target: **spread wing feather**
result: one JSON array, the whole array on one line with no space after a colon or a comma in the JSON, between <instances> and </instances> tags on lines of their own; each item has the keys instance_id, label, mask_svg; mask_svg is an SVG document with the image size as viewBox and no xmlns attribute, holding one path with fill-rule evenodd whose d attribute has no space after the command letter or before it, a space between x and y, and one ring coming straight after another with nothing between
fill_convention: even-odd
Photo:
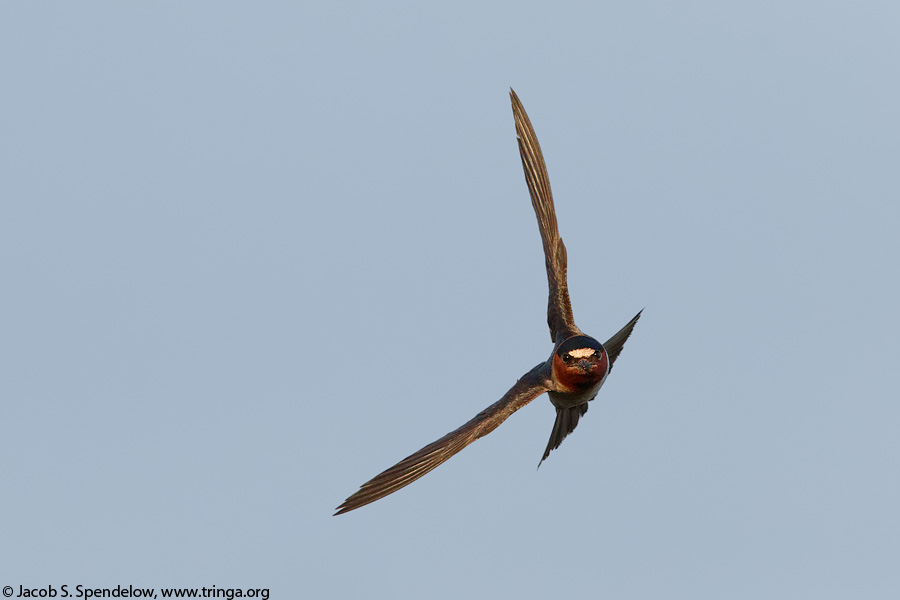
<instances>
[{"instance_id":1,"label":"spread wing feather","mask_svg":"<svg viewBox=\"0 0 900 600\"><path fill-rule=\"evenodd\" d=\"M634 327L642 314L642 310L620 330L610 338L603 345L607 352L609 358L611 371L614 362L622 350L626 341L631 334Z\"/></svg>"},{"instance_id":2,"label":"spread wing feather","mask_svg":"<svg viewBox=\"0 0 900 600\"><path fill-rule=\"evenodd\" d=\"M521 102L515 92L511 88L510 93L521 159L534 210L536 215L543 245L549 287L548 320L552 341L555 343L572 335L577 335L583 333L575 326L567 285L567 256L565 246L559 234L552 194L547 170L536 134Z\"/></svg>"},{"instance_id":3,"label":"spread wing feather","mask_svg":"<svg viewBox=\"0 0 900 600\"><path fill-rule=\"evenodd\" d=\"M490 433L512 414L549 389L549 369L546 363L541 363L524 376L497 402L488 407L461 427L430 444L365 483L337 509L336 515L345 513L380 499L408 485L437 467L477 439Z\"/></svg>"}]
</instances>

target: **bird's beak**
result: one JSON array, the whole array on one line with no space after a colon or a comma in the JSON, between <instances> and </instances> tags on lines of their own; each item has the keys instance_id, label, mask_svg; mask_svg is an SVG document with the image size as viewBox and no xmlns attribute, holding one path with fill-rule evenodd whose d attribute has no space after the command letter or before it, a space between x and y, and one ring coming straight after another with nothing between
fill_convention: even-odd
<instances>
[{"instance_id":1,"label":"bird's beak","mask_svg":"<svg viewBox=\"0 0 900 600\"><path fill-rule=\"evenodd\" d=\"M586 359L581 359L576 363L581 370L586 373L590 372L594 368L594 364L590 361Z\"/></svg>"}]
</instances>

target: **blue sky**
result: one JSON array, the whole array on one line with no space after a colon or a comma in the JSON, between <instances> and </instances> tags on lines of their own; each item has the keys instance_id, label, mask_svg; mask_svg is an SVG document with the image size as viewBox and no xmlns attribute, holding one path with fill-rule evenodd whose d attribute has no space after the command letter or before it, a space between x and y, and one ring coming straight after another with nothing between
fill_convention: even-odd
<instances>
[{"instance_id":1,"label":"blue sky","mask_svg":"<svg viewBox=\"0 0 900 600\"><path fill-rule=\"evenodd\" d=\"M622 3L265 3L4 3L0 8L0 66L3 74L0 199L0 385L3 401L0 585L267 587L274 598L375 597L885 598L900 591L900 387L897 382L900 232L898 6L891 2ZM516 149L508 86L521 96L543 146L569 256L569 282L577 324L602 341L647 307L615 370L576 432L535 472L552 425L553 409L542 397L427 477L377 503L336 519L332 509L369 477L470 419L549 353L542 249Z\"/></svg>"}]
</instances>

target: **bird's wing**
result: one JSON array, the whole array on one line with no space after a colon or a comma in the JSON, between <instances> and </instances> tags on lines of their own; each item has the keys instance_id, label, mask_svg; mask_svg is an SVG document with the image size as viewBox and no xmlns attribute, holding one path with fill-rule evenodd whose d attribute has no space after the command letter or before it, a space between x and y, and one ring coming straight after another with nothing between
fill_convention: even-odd
<instances>
[{"instance_id":1,"label":"bird's wing","mask_svg":"<svg viewBox=\"0 0 900 600\"><path fill-rule=\"evenodd\" d=\"M534 210L536 214L543 245L549 288L548 321L553 343L572 335L582 334L574 322L567 284L567 258L565 245L559 235L549 178L537 137L523 106L515 92L511 88L510 93L521 159Z\"/></svg>"},{"instance_id":2,"label":"bird's wing","mask_svg":"<svg viewBox=\"0 0 900 600\"><path fill-rule=\"evenodd\" d=\"M484 410L464 425L406 458L362 485L359 490L338 507L335 515L346 513L384 497L411 483L434 469L477 439L490 433L512 414L549 389L550 385L549 366L543 362L521 378L501 399Z\"/></svg>"},{"instance_id":3,"label":"bird's wing","mask_svg":"<svg viewBox=\"0 0 900 600\"><path fill-rule=\"evenodd\" d=\"M639 313L620 330L609 339L603 345L607 352L610 364L611 371L613 364L618 356L621 352L626 341L629 337L634 327L642 313L643 308Z\"/></svg>"}]
</instances>

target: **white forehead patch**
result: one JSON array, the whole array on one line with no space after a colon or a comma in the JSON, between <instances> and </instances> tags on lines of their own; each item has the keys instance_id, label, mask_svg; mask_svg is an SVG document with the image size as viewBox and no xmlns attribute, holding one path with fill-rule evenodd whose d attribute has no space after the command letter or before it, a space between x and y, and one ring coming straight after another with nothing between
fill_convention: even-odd
<instances>
[{"instance_id":1,"label":"white forehead patch","mask_svg":"<svg viewBox=\"0 0 900 600\"><path fill-rule=\"evenodd\" d=\"M573 350L568 353L571 356L575 358L583 358L594 355L596 349L588 348L579 349Z\"/></svg>"}]
</instances>

